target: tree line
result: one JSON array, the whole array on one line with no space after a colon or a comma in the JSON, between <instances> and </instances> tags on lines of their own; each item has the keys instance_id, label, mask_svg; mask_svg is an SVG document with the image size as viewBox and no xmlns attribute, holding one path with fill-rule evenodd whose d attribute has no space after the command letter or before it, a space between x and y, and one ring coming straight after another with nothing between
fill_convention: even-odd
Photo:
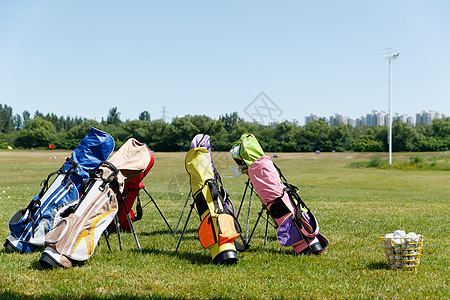
<instances>
[{"instance_id":1,"label":"tree line","mask_svg":"<svg viewBox=\"0 0 450 300\"><path fill-rule=\"evenodd\" d=\"M216 119L203 115L186 116L176 118L170 123L160 120L151 120L148 111L143 111L136 120L121 121L117 106L110 109L107 118L100 121L83 118L64 117L53 114L45 115L38 111L32 116L28 111L14 115L11 107L0 104L0 149L15 148L21 149L46 148L51 144L57 149L74 149L93 126L108 133L115 139L117 150L128 138L133 137L146 144L154 151L187 151L194 136L199 133L210 134L213 151L229 151L242 134L248 132L256 136L264 150L270 152L297 152L332 151L381 152L388 151L388 126L369 126L355 127L342 124L330 127L325 120L317 120L300 127L286 121L274 126L267 126L244 121L239 116L237 112L227 113ZM450 151L450 118L444 119L435 119L431 125L419 125L412 127L402 122L394 122L393 127L393 152Z\"/></svg>"}]
</instances>

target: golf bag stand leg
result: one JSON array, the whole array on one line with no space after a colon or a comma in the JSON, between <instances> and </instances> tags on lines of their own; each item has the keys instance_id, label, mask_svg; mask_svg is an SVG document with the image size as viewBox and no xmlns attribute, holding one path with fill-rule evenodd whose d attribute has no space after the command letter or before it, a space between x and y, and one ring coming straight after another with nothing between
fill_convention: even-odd
<instances>
[{"instance_id":1,"label":"golf bag stand leg","mask_svg":"<svg viewBox=\"0 0 450 300\"><path fill-rule=\"evenodd\" d=\"M246 183L245 182L245 187L243 195L241 199L241 200L238 211L236 217L238 220L240 213L241 209L246 195L247 189L249 185L250 181L250 179L249 177Z\"/></svg>"},{"instance_id":2,"label":"golf bag stand leg","mask_svg":"<svg viewBox=\"0 0 450 300\"><path fill-rule=\"evenodd\" d=\"M181 241L187 226L189 220L193 209L194 209L195 204L195 200L194 199L192 203L185 223L179 239L176 247L175 254L178 251Z\"/></svg>"},{"instance_id":3,"label":"golf bag stand leg","mask_svg":"<svg viewBox=\"0 0 450 300\"><path fill-rule=\"evenodd\" d=\"M270 210L266 209L266 222L265 231L264 242L264 246L266 246L267 242L268 229L269 221L269 211Z\"/></svg>"},{"instance_id":4,"label":"golf bag stand leg","mask_svg":"<svg viewBox=\"0 0 450 300\"><path fill-rule=\"evenodd\" d=\"M116 228L116 230L118 237L118 241L120 250L122 250L122 244L120 232L120 225L118 219L118 215L117 213L114 217L114 221L113 221Z\"/></svg>"},{"instance_id":5,"label":"golf bag stand leg","mask_svg":"<svg viewBox=\"0 0 450 300\"><path fill-rule=\"evenodd\" d=\"M137 235L134 228L133 223L129 214L129 212L126 206L125 202L125 198L121 198L120 202L119 213L122 208L123 208L127 217L127 220L130 226L131 231L134 237L136 245L139 251L142 253L142 250L140 244L138 240Z\"/></svg>"},{"instance_id":6,"label":"golf bag stand leg","mask_svg":"<svg viewBox=\"0 0 450 300\"><path fill-rule=\"evenodd\" d=\"M249 246L252 237L262 215L265 208L265 207L263 204L262 207L260 211L258 213L258 217L255 223L251 233L248 239L247 238L247 243ZM265 240L267 236L267 224L266 226L266 235Z\"/></svg>"},{"instance_id":7,"label":"golf bag stand leg","mask_svg":"<svg viewBox=\"0 0 450 300\"><path fill-rule=\"evenodd\" d=\"M173 233L175 236L177 231L183 215L186 207L187 205L192 192L191 188L188 194L187 198L181 213L176 227Z\"/></svg>"},{"instance_id":8,"label":"golf bag stand leg","mask_svg":"<svg viewBox=\"0 0 450 300\"><path fill-rule=\"evenodd\" d=\"M253 185L251 186L250 195L248 209L247 219L246 226L246 240L248 240L249 224L250 214L252 201L253 193L254 189L253 191Z\"/></svg>"},{"instance_id":9,"label":"golf bag stand leg","mask_svg":"<svg viewBox=\"0 0 450 300\"><path fill-rule=\"evenodd\" d=\"M109 234L106 229L103 233L107 244L107 246L109 250L109 252L112 252L111 247L109 241Z\"/></svg>"},{"instance_id":10,"label":"golf bag stand leg","mask_svg":"<svg viewBox=\"0 0 450 300\"><path fill-rule=\"evenodd\" d=\"M153 198L145 188L145 186L143 189L145 193L149 196L150 199L153 203L157 209L159 213L165 222L169 229L172 234L173 232L173 231L168 222L161 211Z\"/></svg>"}]
</instances>

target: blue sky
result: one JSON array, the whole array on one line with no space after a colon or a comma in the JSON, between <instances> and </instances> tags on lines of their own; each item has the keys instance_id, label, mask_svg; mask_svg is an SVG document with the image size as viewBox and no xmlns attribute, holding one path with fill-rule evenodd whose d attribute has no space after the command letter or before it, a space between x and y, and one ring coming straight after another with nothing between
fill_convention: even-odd
<instances>
[{"instance_id":1,"label":"blue sky","mask_svg":"<svg viewBox=\"0 0 450 300\"><path fill-rule=\"evenodd\" d=\"M12 106L14 113L31 112L54 113L60 116L84 117L101 121L112 107L117 107L122 119L137 119L140 112L147 110L153 119L160 118L164 106L169 118L183 114L205 114L214 118L235 111L248 120L245 109L262 91L280 108L279 119L298 119L304 125L304 117L312 113L328 117L336 112L356 118L373 110L388 111L388 62L383 59L383 49L391 47L399 48L399 59L393 62L393 112L413 115L424 109L450 113L450 1L200 1L23 1L0 1L0 103Z\"/></svg>"}]
</instances>

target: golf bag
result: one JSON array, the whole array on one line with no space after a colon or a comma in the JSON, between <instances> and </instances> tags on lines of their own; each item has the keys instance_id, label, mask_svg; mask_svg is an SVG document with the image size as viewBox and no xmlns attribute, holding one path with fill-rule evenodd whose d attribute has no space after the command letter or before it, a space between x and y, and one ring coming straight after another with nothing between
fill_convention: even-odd
<instances>
[{"instance_id":1,"label":"golf bag","mask_svg":"<svg viewBox=\"0 0 450 300\"><path fill-rule=\"evenodd\" d=\"M65 216L45 238L45 249L39 260L44 267L70 267L75 263L85 262L93 253L101 235L116 216L118 208L118 200L122 195L125 183L142 174L150 164L151 159L148 147L134 139L129 139L108 161L104 161L92 172L85 192L82 196L78 205L72 213Z\"/></svg>"},{"instance_id":2,"label":"golf bag","mask_svg":"<svg viewBox=\"0 0 450 300\"><path fill-rule=\"evenodd\" d=\"M220 175L216 168L214 166L212 155L210 140L210 136L206 134L197 134L193 139L191 145L191 149L194 148L203 147L207 149L210 154L211 160L211 164L214 175L214 179L215 179L219 187L221 193L223 197L226 208L235 215L235 208L232 202L229 198L224 186Z\"/></svg>"},{"instance_id":3,"label":"golf bag","mask_svg":"<svg viewBox=\"0 0 450 300\"><path fill-rule=\"evenodd\" d=\"M144 188L143 180L153 166L154 164L154 158L153 154L149 148L150 161L146 168L142 173L125 183L123 194L124 200L124 208L119 204L119 214L118 212L120 228L121 229L128 232L131 231L131 227L128 221L127 214L129 215L131 222L139 221L142 217L142 207L138 196L140 190ZM136 215L132 208L132 207L135 202L136 198L138 198L136 205Z\"/></svg>"},{"instance_id":4,"label":"golf bag","mask_svg":"<svg viewBox=\"0 0 450 300\"><path fill-rule=\"evenodd\" d=\"M202 246L209 249L214 263L223 264L232 264L238 262L237 251L235 241L240 235L241 229L232 211L228 208L226 203L230 203L228 195L223 187L220 187L216 179L213 167L211 152L205 147L194 147L187 153L185 162L186 170L189 175L192 194L201 222L199 229L199 239ZM194 137L193 146L201 146L201 143L197 143ZM209 145L209 136L204 135L205 141Z\"/></svg>"},{"instance_id":5,"label":"golf bag","mask_svg":"<svg viewBox=\"0 0 450 300\"><path fill-rule=\"evenodd\" d=\"M238 165L241 173L247 173L256 192L278 226L277 234L277 238L281 245L288 247L291 245L296 253L313 253L317 254L325 250L328 246L328 242L324 237L319 234L319 227L316 218L299 196L297 187L288 183L286 179L272 161L270 157L264 155L262 148L256 139L252 134L245 133L230 151L231 155Z\"/></svg>"},{"instance_id":6,"label":"golf bag","mask_svg":"<svg viewBox=\"0 0 450 300\"><path fill-rule=\"evenodd\" d=\"M89 172L97 167L101 161L105 161L114 149L114 139L107 133L91 127L90 132L86 135L60 169L48 175L47 179L43 180L43 186L39 193L34 197L26 208L20 210L13 215L9 222L9 226L11 233L4 243L5 248L11 251L26 252L30 252L44 244L46 234L59 222L65 212L78 204L84 180L89 179ZM52 176L56 176L52 183Z\"/></svg>"}]
</instances>

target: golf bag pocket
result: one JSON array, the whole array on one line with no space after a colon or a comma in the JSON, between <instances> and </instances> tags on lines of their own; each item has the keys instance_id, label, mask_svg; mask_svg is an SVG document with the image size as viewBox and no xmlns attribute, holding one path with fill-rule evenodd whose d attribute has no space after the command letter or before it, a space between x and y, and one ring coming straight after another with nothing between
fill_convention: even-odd
<instances>
[{"instance_id":1,"label":"golf bag pocket","mask_svg":"<svg viewBox=\"0 0 450 300\"><path fill-rule=\"evenodd\" d=\"M301 234L298 228L295 224L292 218L288 218L285 222L280 225L277 231L277 238L280 244L287 247L293 246L298 243L303 241L302 235Z\"/></svg>"},{"instance_id":2,"label":"golf bag pocket","mask_svg":"<svg viewBox=\"0 0 450 300\"><path fill-rule=\"evenodd\" d=\"M221 246L227 243L233 244L236 239L240 236L240 230L239 226L236 226L235 218L231 215L226 213L222 213L213 218L209 213L204 219L201 223L199 230L199 238L201 245L205 248L209 248L217 243Z\"/></svg>"},{"instance_id":3,"label":"golf bag pocket","mask_svg":"<svg viewBox=\"0 0 450 300\"><path fill-rule=\"evenodd\" d=\"M214 230L213 221L212 217L208 214L206 218L204 218L200 225L199 230L199 239L201 244L203 248L209 248L215 244L217 243L216 236Z\"/></svg>"},{"instance_id":4,"label":"golf bag pocket","mask_svg":"<svg viewBox=\"0 0 450 300\"><path fill-rule=\"evenodd\" d=\"M48 233L45 240L46 245L55 245L63 238L71 224L75 223L75 219L79 219L73 214L72 214L67 217L61 220L53 230Z\"/></svg>"},{"instance_id":5,"label":"golf bag pocket","mask_svg":"<svg viewBox=\"0 0 450 300\"><path fill-rule=\"evenodd\" d=\"M219 236L219 245L222 245L226 243L234 243L234 242L240 235L240 229L237 229L236 226L237 224L234 217L230 214L222 213L217 216L217 224Z\"/></svg>"},{"instance_id":6,"label":"golf bag pocket","mask_svg":"<svg viewBox=\"0 0 450 300\"><path fill-rule=\"evenodd\" d=\"M277 238L280 244L287 247L293 247L294 251L298 254L308 250L309 248L312 253L318 253L323 252L326 248L328 244L325 238L318 234L318 228L313 233L309 232L303 228L299 229L299 228L293 218L288 218L284 223L279 226L277 233Z\"/></svg>"},{"instance_id":7,"label":"golf bag pocket","mask_svg":"<svg viewBox=\"0 0 450 300\"><path fill-rule=\"evenodd\" d=\"M267 207L272 217L276 222L279 225L285 222L292 214L292 212L286 204L286 201L289 201L289 197L285 194L283 192L283 195L268 203Z\"/></svg>"}]
</instances>

